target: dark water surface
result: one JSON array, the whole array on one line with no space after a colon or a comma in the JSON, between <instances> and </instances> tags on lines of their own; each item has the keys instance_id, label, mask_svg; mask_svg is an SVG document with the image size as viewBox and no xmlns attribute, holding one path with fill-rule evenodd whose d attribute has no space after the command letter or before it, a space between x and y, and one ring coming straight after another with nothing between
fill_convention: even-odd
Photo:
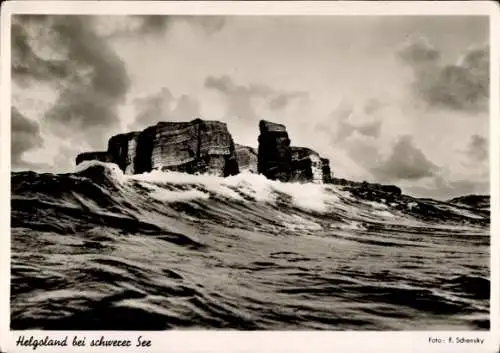
<instances>
[{"instance_id":1,"label":"dark water surface","mask_svg":"<svg viewBox=\"0 0 500 353\"><path fill-rule=\"evenodd\" d=\"M453 211L464 216L464 222L429 221L394 209L384 204L361 200L334 186L281 184L255 175L240 175L226 179L204 176L190 176L173 173L126 177L108 166L94 165L75 174L57 175L26 172L12 174L12 234L11 329L99 330L161 330L174 328L295 330L299 329L344 330L472 330L489 328L489 222L469 209L458 208Z\"/></svg>"}]
</instances>

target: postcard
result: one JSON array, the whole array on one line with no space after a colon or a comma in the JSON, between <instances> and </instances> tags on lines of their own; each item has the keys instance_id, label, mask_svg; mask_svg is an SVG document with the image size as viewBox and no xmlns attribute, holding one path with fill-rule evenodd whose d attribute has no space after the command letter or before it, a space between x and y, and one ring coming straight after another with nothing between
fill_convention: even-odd
<instances>
[{"instance_id":1,"label":"postcard","mask_svg":"<svg viewBox=\"0 0 500 353\"><path fill-rule=\"evenodd\" d=\"M3 237L1 251L0 352L422 352L499 352L499 146L499 6L492 2L327 2L12 1L2 5L2 95L1 156Z\"/></svg>"}]
</instances>

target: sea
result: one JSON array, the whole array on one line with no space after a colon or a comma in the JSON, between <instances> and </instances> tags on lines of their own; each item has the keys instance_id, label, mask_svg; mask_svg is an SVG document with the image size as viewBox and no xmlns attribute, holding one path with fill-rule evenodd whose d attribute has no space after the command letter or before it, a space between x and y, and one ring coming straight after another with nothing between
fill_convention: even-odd
<instances>
[{"instance_id":1,"label":"sea","mask_svg":"<svg viewBox=\"0 0 500 353\"><path fill-rule=\"evenodd\" d=\"M471 206L432 201L443 216L430 218L411 212L412 202L404 210L396 209L386 202L363 199L338 185L284 183L268 180L261 175L245 173L225 178L169 172L154 172L138 175L124 175L115 165L96 162L83 162L73 174L41 174L29 171L11 173L11 329L80 330L313 330L488 330L490 298L490 215Z\"/></svg>"}]
</instances>

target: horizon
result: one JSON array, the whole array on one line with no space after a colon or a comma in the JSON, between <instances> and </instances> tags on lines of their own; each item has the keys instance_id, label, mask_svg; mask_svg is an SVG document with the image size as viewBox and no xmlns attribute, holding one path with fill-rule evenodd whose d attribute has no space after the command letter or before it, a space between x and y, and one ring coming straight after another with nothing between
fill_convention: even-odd
<instances>
[{"instance_id":1,"label":"horizon","mask_svg":"<svg viewBox=\"0 0 500 353\"><path fill-rule=\"evenodd\" d=\"M311 16L68 16L56 15L36 16L14 15L12 24L12 171L27 169L40 172L65 173L74 170L76 154L91 150L104 150L111 135L142 129L158 121L188 121L198 118L226 123L235 143L257 147L258 120L264 119L285 125L293 145L311 148L330 161L333 177L400 186L404 194L441 200L468 195L489 195L489 167L488 152L489 130L489 32L488 16L369 16L357 18L357 23L338 16L315 17Z\"/></svg>"}]
</instances>

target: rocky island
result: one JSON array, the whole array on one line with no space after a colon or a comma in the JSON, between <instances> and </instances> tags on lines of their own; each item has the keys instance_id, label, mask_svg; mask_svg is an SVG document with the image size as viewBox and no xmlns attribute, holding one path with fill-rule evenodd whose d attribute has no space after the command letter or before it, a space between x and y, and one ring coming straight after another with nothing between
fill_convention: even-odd
<instances>
[{"instance_id":1,"label":"rocky island","mask_svg":"<svg viewBox=\"0 0 500 353\"><path fill-rule=\"evenodd\" d=\"M263 174L269 179L290 182L332 183L332 177L328 159L321 157L317 152L305 147L291 147L291 141L284 125L262 120L259 124L260 134L258 139L259 145L257 150L248 146L235 144L226 124L222 122L196 119L189 122L160 122L143 130L113 136L109 139L107 151L85 152L78 155L76 159L76 165L89 159L116 164L126 174L138 174L154 170L183 172L191 174L208 174L223 177L237 174L241 171Z\"/></svg>"},{"instance_id":2,"label":"rocky island","mask_svg":"<svg viewBox=\"0 0 500 353\"><path fill-rule=\"evenodd\" d=\"M332 184L338 185L363 200L381 202L397 209L407 210L410 204L416 210L422 208L419 212L425 215L442 214L433 204L423 203L411 197L402 194L402 190L398 186L354 181L334 177L330 168L330 161L312 149L305 147L293 146L285 125L263 120L259 121L258 149L236 143L224 122L196 119L189 122L160 122L143 130L120 134L110 137L106 151L85 152L76 156L76 164L89 160L96 160L109 163L114 163L126 174L139 174L155 170L184 172L190 174L206 174L225 177L245 172L260 174L271 180L299 183Z\"/></svg>"}]
</instances>

